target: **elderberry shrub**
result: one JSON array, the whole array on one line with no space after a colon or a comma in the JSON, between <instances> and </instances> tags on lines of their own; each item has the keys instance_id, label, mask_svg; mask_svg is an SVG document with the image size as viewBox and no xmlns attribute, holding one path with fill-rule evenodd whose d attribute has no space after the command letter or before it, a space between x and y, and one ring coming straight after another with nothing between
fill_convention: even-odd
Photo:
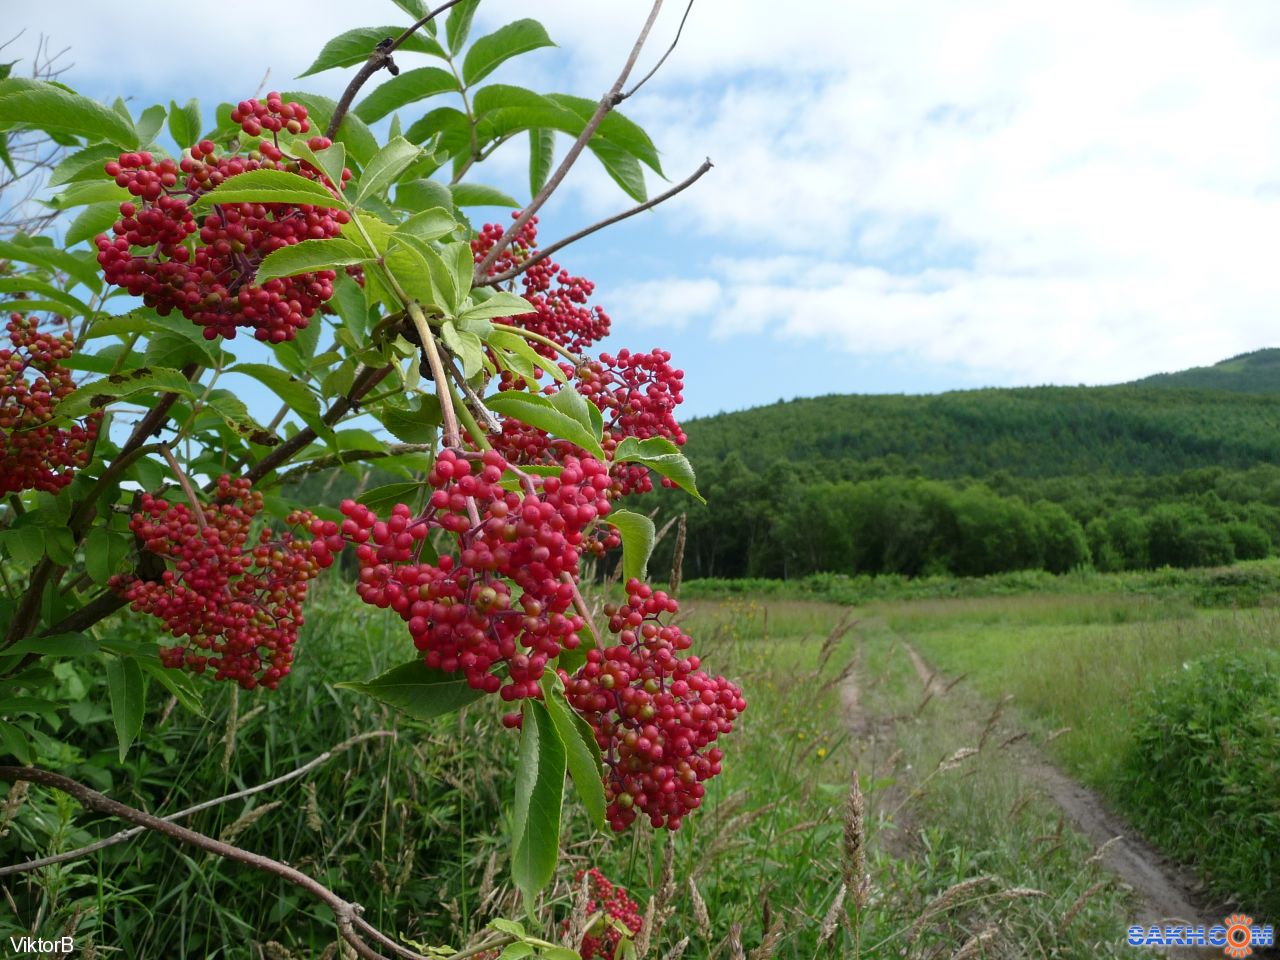
<instances>
[{"instance_id":1,"label":"elderberry shrub","mask_svg":"<svg viewBox=\"0 0 1280 960\"><path fill-rule=\"evenodd\" d=\"M132 603L132 610L156 616L180 643L161 650L161 661L166 667L187 669L199 675L211 670L217 680L233 680L246 690L261 686L274 690L290 670L308 584L322 567L313 557L311 543L290 532L277 533L266 527L253 539L252 526L263 505L262 494L251 490L250 481L223 476L219 478L213 505L202 508L198 518L191 506L144 494L129 526L146 551L173 563L156 582L130 575L113 577L109 586ZM308 511L295 511L286 518L287 526L305 530L315 519Z\"/></svg>"},{"instance_id":2,"label":"elderberry shrub","mask_svg":"<svg viewBox=\"0 0 1280 960\"><path fill-rule=\"evenodd\" d=\"M569 703L584 716L593 729L607 767L605 779L608 821L615 832L624 830L643 812L654 827L678 828L683 817L700 805L704 792L703 781L720 773L722 753L709 744L733 729L733 722L747 707L739 689L724 677L705 674L697 656L681 658L676 655L691 648L691 638L674 624L663 624L661 617L679 611L676 599L633 578L626 584L627 604L605 607L611 633L617 634L617 645L587 651L585 665L571 676L561 670Z\"/></svg>"},{"instance_id":3,"label":"elderberry shrub","mask_svg":"<svg viewBox=\"0 0 1280 960\"><path fill-rule=\"evenodd\" d=\"M337 197L341 187L309 163L287 155L279 143L279 133L302 134L310 129L306 108L272 92L263 104L254 98L240 103L231 115L249 138L270 132L250 154L216 156L216 146L207 139L195 144L178 162L143 151L125 153L105 165L105 172L138 199L120 204L121 217L108 233L97 235L98 261L108 282L125 289L164 316L176 311L202 327L205 338L234 338L240 327L252 329L257 339L277 344L292 339L333 294L334 270L323 270L255 283L255 273L262 259L276 250L305 240L335 238L350 217L345 211L303 204L222 203L199 217L191 208L202 196L233 176L257 169L287 170L322 184ZM326 137L312 137L307 144L315 152L332 145ZM344 169L341 178L345 184L351 171Z\"/></svg>"},{"instance_id":4,"label":"elderberry shrub","mask_svg":"<svg viewBox=\"0 0 1280 960\"><path fill-rule=\"evenodd\" d=\"M540 682L548 662L564 650L578 648L584 621L572 608L586 529L609 512L607 467L592 458L567 458L559 477L525 477L521 492L505 489L500 482L511 466L496 450L470 455L444 449L427 478L433 492L423 513L416 517L407 505L397 504L385 521L367 507L350 500L342 502L343 523L313 522L313 554L322 566L332 563L335 544L354 542L360 570L357 591L363 601L399 613L427 666L449 672L461 671L472 688L501 695L505 702L540 695ZM433 530L443 531L451 547L435 560L421 559L429 533ZM493 671L501 664L507 669L505 681Z\"/></svg>"},{"instance_id":5,"label":"elderberry shrub","mask_svg":"<svg viewBox=\"0 0 1280 960\"><path fill-rule=\"evenodd\" d=\"M0 350L0 496L28 489L56 493L72 481L74 471L86 465L101 422L101 414L92 414L81 424L65 427L50 426L56 404L75 389L71 371L63 363L73 353L74 341L69 331L58 335L38 331L38 319L12 312L5 327L9 346Z\"/></svg>"}]
</instances>

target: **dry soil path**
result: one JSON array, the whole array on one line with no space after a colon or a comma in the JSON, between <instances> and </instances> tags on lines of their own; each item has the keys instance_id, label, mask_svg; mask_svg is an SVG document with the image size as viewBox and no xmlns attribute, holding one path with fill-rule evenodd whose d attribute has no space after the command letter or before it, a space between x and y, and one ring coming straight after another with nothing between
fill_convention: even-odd
<instances>
[{"instance_id":1,"label":"dry soil path","mask_svg":"<svg viewBox=\"0 0 1280 960\"><path fill-rule=\"evenodd\" d=\"M1112 812L1097 793L1066 775L1047 759L1036 746L1024 738L1011 746L1030 778L1058 805L1075 828L1099 847L1106 846L1101 862L1137 892L1141 906L1133 921L1141 924L1204 923L1220 918L1220 910L1203 905L1194 894L1195 885L1190 875L1158 854L1121 818ZM898 637L927 695L944 696L951 688L904 638ZM1221 950L1199 952L1180 948L1178 956L1222 956ZM984 718L974 717L980 726Z\"/></svg>"}]
</instances>

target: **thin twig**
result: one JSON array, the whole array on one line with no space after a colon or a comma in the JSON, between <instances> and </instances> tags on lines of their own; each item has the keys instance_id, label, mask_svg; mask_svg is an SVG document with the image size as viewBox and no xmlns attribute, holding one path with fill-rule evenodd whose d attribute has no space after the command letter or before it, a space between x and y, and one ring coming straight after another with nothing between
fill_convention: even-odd
<instances>
[{"instance_id":1,"label":"thin twig","mask_svg":"<svg viewBox=\"0 0 1280 960\"><path fill-rule=\"evenodd\" d=\"M396 737L396 732L379 730L353 736L294 770L270 781L192 806L160 818L167 822L174 822L206 809L251 796L276 787L302 776L358 743L370 739L384 737ZM27 872L55 864L83 858L94 852L125 841L145 831L148 827L136 826L119 832L77 849L38 859L0 867L0 877Z\"/></svg>"},{"instance_id":2,"label":"thin twig","mask_svg":"<svg viewBox=\"0 0 1280 960\"><path fill-rule=\"evenodd\" d=\"M207 522L197 495L188 478L167 445L159 444L160 452L175 475L189 503L199 529L203 532L207 527Z\"/></svg>"},{"instance_id":3,"label":"thin twig","mask_svg":"<svg viewBox=\"0 0 1280 960\"><path fill-rule=\"evenodd\" d=\"M483 280L494 264L529 221L559 186L608 113L621 101L622 90L636 62L662 6L662 0L655 0L650 13L619 76L613 86L600 100L595 111L557 168L530 203L512 223L475 268L473 285Z\"/></svg>"},{"instance_id":4,"label":"thin twig","mask_svg":"<svg viewBox=\"0 0 1280 960\"><path fill-rule=\"evenodd\" d=\"M625 100L634 95L646 82L653 77L675 50L694 2L694 0L689 1L674 38L670 46L650 71L627 92L623 94L620 99Z\"/></svg>"},{"instance_id":5,"label":"thin twig","mask_svg":"<svg viewBox=\"0 0 1280 960\"><path fill-rule=\"evenodd\" d=\"M107 797L83 784L54 772L34 767L0 766L0 779L8 782L25 781L61 790L76 799L85 808L125 820L213 854L257 868L298 886L328 906L333 911L341 937L365 960L387 960L384 955L370 947L354 930L362 909L359 905L345 900L315 879L288 865L175 824Z\"/></svg>"},{"instance_id":6,"label":"thin twig","mask_svg":"<svg viewBox=\"0 0 1280 960\"><path fill-rule=\"evenodd\" d=\"M507 270L477 282L477 286L499 284L515 277L564 248L596 232L654 207L682 192L713 168L713 164L708 157L692 175L667 191L639 205L589 226L542 249L535 255Z\"/></svg>"},{"instance_id":7,"label":"thin twig","mask_svg":"<svg viewBox=\"0 0 1280 960\"><path fill-rule=\"evenodd\" d=\"M386 67L391 68L393 73L398 73L391 60L392 54L415 32L442 12L455 5L461 0L448 0L409 27L393 40L381 43L377 46L344 91L336 107L326 130L326 136L333 139L355 96L362 86L377 71Z\"/></svg>"}]
</instances>

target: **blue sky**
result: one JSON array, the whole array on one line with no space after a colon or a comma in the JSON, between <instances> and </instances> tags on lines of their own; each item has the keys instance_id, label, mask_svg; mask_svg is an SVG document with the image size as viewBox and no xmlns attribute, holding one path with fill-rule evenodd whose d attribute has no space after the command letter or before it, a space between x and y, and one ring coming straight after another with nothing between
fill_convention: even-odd
<instances>
[{"instance_id":1,"label":"blue sky","mask_svg":"<svg viewBox=\"0 0 1280 960\"><path fill-rule=\"evenodd\" d=\"M1275 343L1280 274L1274 265L1280 224L1280 7L1267 1L1087 0L1069 6L981 0L968 4L912 0L896 4L799 2L783 8L757 0L697 0L680 46L659 75L625 109L654 135L670 179L682 179L708 155L717 166L703 181L665 206L563 252L562 264L597 281L597 298L615 320L609 348L664 346L687 372L685 418L787 398L838 392L925 392L985 385L1112 382L1205 363ZM66 81L92 96L129 95L136 107L199 96L206 106L252 94L269 67L268 89L304 88L334 96L348 77L343 70L295 81L326 39L351 27L405 19L389 0L255 3L229 0L194 17L152 0L138 0L123 11L83 0L60 0L21 11L28 37L44 32L76 62ZM534 52L490 79L596 98L609 85L649 4L547 0L534 10L560 47ZM588 158L542 216L542 235L550 240L630 204ZM480 171L482 179L526 197L523 145L516 141ZM472 36L532 11L528 4L488 0ZM666 7L641 68L663 50L685 7L676 1Z\"/></svg>"}]
</instances>

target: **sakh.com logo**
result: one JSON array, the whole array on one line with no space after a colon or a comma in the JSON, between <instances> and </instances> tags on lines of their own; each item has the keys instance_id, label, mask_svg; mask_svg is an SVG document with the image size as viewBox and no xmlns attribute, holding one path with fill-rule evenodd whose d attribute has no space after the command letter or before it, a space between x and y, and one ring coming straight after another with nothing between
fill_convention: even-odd
<instances>
[{"instance_id":1,"label":"sakh.com logo","mask_svg":"<svg viewBox=\"0 0 1280 960\"><path fill-rule=\"evenodd\" d=\"M1127 943L1132 946L1177 946L1222 947L1226 957L1243 958L1252 954L1254 947L1269 947L1274 945L1274 931L1271 925L1255 924L1253 918L1242 914L1231 914L1219 925L1172 925L1132 926L1128 928Z\"/></svg>"}]
</instances>

